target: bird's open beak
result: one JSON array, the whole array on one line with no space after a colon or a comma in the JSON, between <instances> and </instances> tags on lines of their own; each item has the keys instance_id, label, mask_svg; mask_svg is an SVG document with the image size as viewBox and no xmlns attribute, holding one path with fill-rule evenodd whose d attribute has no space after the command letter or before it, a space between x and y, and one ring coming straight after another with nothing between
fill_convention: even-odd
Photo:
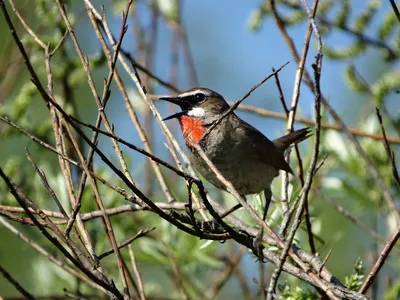
<instances>
[{"instance_id":1,"label":"bird's open beak","mask_svg":"<svg viewBox=\"0 0 400 300\"><path fill-rule=\"evenodd\" d=\"M185 114L186 112L190 107L190 103L183 98L181 98L177 96L163 96L165 97L160 97L159 100L165 101L178 105L182 110L182 111L165 118L162 120L164 121L175 118L177 118Z\"/></svg>"}]
</instances>

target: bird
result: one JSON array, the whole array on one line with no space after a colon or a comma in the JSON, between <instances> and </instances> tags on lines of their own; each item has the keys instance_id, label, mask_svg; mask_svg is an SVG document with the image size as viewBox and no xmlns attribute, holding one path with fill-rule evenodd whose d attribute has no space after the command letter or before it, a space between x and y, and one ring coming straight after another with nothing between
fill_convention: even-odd
<instances>
[{"instance_id":1,"label":"bird","mask_svg":"<svg viewBox=\"0 0 400 300\"><path fill-rule=\"evenodd\" d=\"M264 192L267 197L271 197L271 183L281 170L294 174L283 154L292 144L296 144L310 137L310 128L305 128L291 132L272 141L255 128L237 116L233 111L221 118L231 108L222 95L208 88L193 88L173 96L163 96L158 99L178 105L181 110L163 120L177 119L187 147L191 163L206 180L221 190L227 190L226 186L221 182L200 155L192 143L197 143L222 175L229 181L240 195L244 196ZM266 216L266 209L264 209L264 221Z\"/></svg>"}]
</instances>

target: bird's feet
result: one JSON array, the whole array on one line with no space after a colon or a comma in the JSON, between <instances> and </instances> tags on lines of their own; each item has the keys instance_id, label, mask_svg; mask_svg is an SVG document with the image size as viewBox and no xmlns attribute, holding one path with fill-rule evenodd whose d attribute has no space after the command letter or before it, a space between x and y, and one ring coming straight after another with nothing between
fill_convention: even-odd
<instances>
[{"instance_id":1,"label":"bird's feet","mask_svg":"<svg viewBox=\"0 0 400 300\"><path fill-rule=\"evenodd\" d=\"M224 233L226 232L222 226L214 219L210 221L205 221L201 223L201 230L205 232L213 233L215 234Z\"/></svg>"},{"instance_id":2,"label":"bird's feet","mask_svg":"<svg viewBox=\"0 0 400 300\"><path fill-rule=\"evenodd\" d=\"M253 251L254 253L258 258L261 262L265 263L267 261L264 259L263 252L262 254L264 247L262 244L263 236L263 229L261 228L255 237L253 241Z\"/></svg>"}]
</instances>

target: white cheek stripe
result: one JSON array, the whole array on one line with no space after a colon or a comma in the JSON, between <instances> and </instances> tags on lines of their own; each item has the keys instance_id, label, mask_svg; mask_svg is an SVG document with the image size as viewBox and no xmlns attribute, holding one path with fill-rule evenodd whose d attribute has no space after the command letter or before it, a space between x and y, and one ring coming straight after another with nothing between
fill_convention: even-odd
<instances>
[{"instance_id":1,"label":"white cheek stripe","mask_svg":"<svg viewBox=\"0 0 400 300\"><path fill-rule=\"evenodd\" d=\"M199 118L203 118L205 115L205 110L203 108L199 107L195 107L195 108L190 109L187 114L188 114L188 116L196 117Z\"/></svg>"}]
</instances>

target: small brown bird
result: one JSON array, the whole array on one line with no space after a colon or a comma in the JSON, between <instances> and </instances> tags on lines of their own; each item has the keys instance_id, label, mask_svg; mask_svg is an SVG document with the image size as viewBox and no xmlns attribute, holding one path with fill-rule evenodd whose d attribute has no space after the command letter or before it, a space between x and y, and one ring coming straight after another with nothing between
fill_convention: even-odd
<instances>
[{"instance_id":1,"label":"small brown bird","mask_svg":"<svg viewBox=\"0 0 400 300\"><path fill-rule=\"evenodd\" d=\"M230 108L228 104L221 95L209 89L203 88L194 88L174 96L158 98L179 105L182 111L163 119L165 120L177 118L189 151L189 157L193 165L204 178L220 189L226 190L225 186L219 180L193 147L192 142L198 143L208 157L220 172L235 188L241 195L245 195L268 191L270 196L270 186L274 178L279 174L279 169L294 174L286 161L283 154L286 149L291 145L302 141L309 137L309 129L305 128L292 132L273 141L264 136L261 132L241 119L233 112L226 116L203 138L206 131L211 126Z\"/></svg>"}]
</instances>

